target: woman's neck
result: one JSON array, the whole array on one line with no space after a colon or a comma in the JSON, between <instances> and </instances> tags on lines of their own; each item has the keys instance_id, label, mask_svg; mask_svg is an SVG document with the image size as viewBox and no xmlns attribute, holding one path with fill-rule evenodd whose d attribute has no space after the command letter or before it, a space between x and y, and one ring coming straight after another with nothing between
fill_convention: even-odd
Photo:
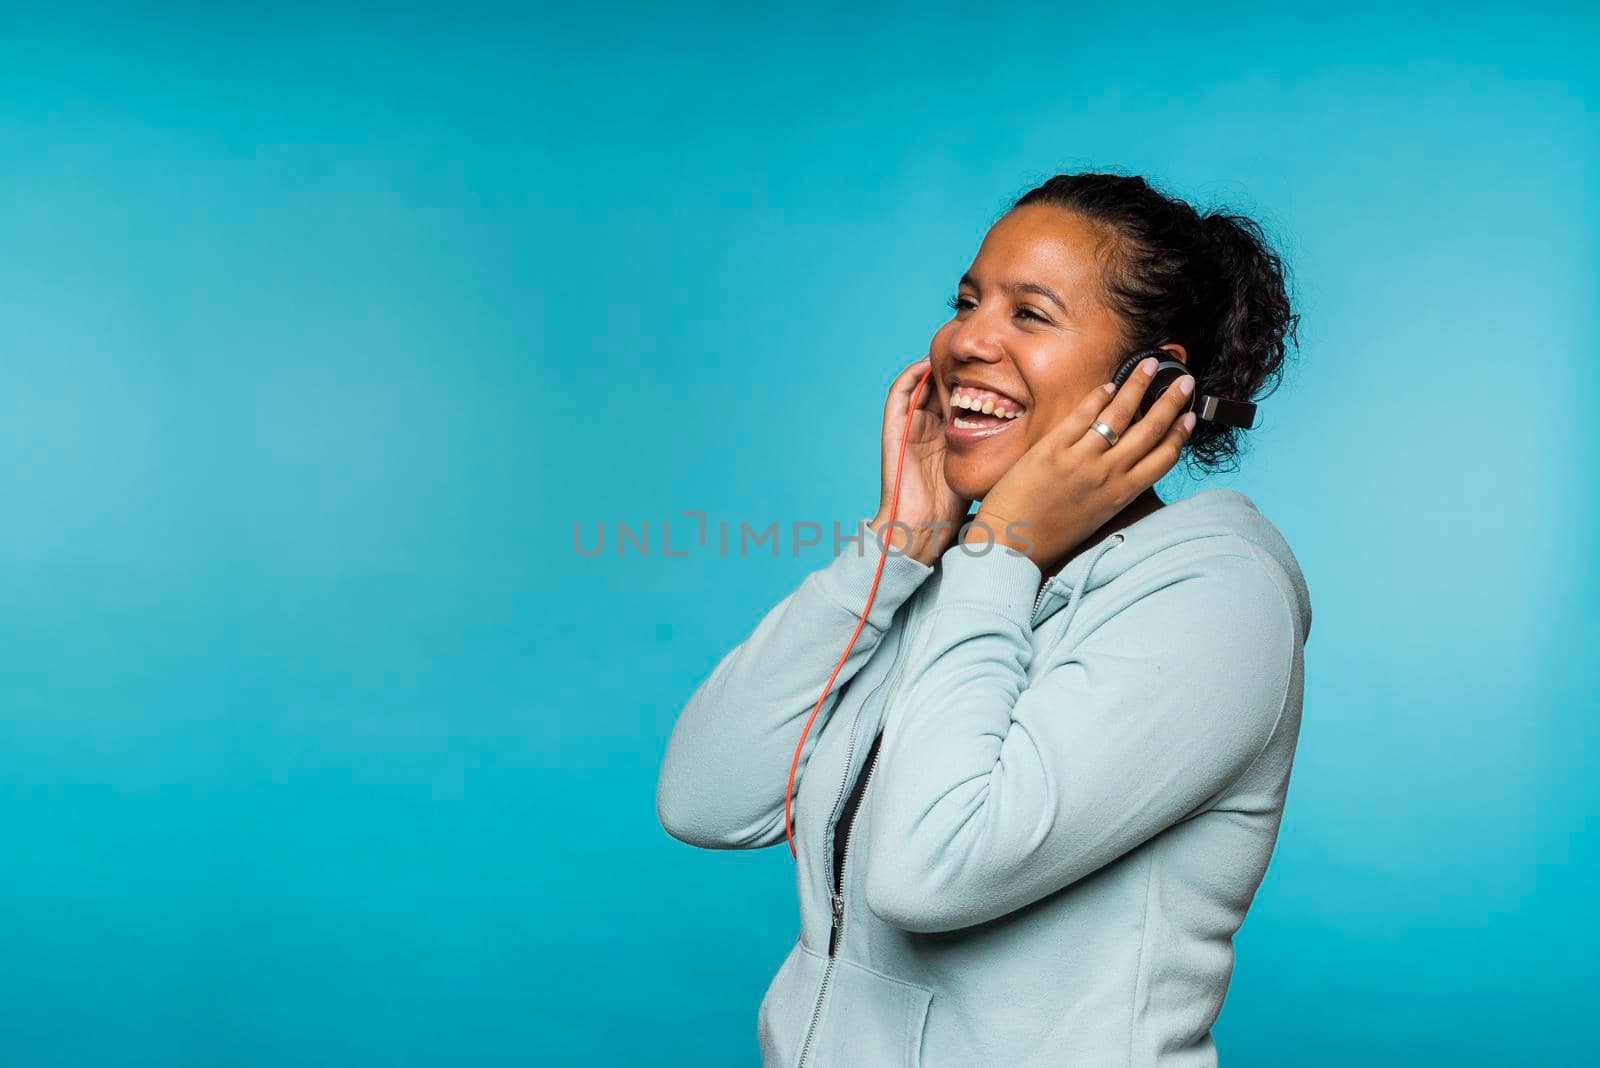
<instances>
[{"instance_id":1,"label":"woman's neck","mask_svg":"<svg viewBox=\"0 0 1600 1068\"><path fill-rule=\"evenodd\" d=\"M1096 544L1112 533L1125 528L1165 506L1153 488L1146 490L1100 527L1059 559L1042 569L1041 590L1044 583L1062 570L1085 549Z\"/></svg>"}]
</instances>

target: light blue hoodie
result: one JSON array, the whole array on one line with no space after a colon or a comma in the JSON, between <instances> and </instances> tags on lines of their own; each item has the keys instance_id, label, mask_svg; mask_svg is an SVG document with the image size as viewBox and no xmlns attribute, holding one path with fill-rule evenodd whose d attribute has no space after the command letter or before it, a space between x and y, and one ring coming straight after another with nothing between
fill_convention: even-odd
<instances>
[{"instance_id":1,"label":"light blue hoodie","mask_svg":"<svg viewBox=\"0 0 1600 1068\"><path fill-rule=\"evenodd\" d=\"M891 554L868 619L804 745L793 798L801 927L796 942L769 985L754 1020L764 1068L992 1068L1216 1065L1213 1028L1233 970L1233 940L1267 868L1280 823L1301 718L1304 644L1312 618L1306 582L1284 538L1242 492L1210 488L1162 508L1079 552L1049 583L1026 555L954 545L932 566ZM859 619L880 553L866 525L862 552L849 545L774 607L696 690L674 727L659 775L657 814L671 836L702 848L749 849L784 843L785 785L802 728ZM845 851L843 887L834 899L833 828L858 777L871 771ZM884 739L873 769L862 765L879 728ZM836 914L841 925L834 956L828 950Z\"/></svg>"}]
</instances>

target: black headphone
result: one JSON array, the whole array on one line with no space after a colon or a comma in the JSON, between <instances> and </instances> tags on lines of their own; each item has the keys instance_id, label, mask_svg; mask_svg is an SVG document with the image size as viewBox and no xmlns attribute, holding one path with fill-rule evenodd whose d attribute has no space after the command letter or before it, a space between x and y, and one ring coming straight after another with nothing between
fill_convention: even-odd
<instances>
[{"instance_id":1,"label":"black headphone","mask_svg":"<svg viewBox=\"0 0 1600 1068\"><path fill-rule=\"evenodd\" d=\"M1135 420L1146 415L1165 389L1190 372L1183 363L1173 358L1167 350L1159 348L1146 348L1126 356L1111 379L1120 388L1138 365L1146 358L1154 355L1160 362L1152 381L1141 400ZM1196 393L1190 395L1188 406L1183 411L1194 411L1199 419L1204 419L1224 425L1248 429L1253 428L1256 405L1249 402Z\"/></svg>"}]
</instances>

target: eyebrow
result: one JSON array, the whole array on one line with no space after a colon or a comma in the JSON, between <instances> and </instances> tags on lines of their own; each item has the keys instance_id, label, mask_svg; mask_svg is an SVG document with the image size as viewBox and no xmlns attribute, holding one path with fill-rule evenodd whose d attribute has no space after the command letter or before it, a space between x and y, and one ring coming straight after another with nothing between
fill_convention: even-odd
<instances>
[{"instance_id":1,"label":"eyebrow","mask_svg":"<svg viewBox=\"0 0 1600 1068\"><path fill-rule=\"evenodd\" d=\"M1013 293L1031 293L1044 297L1057 305L1063 313L1070 316L1071 312L1060 296L1052 289L1042 284L1031 282L1001 283L1000 289ZM961 277L959 284L981 291L981 288L968 272Z\"/></svg>"}]
</instances>

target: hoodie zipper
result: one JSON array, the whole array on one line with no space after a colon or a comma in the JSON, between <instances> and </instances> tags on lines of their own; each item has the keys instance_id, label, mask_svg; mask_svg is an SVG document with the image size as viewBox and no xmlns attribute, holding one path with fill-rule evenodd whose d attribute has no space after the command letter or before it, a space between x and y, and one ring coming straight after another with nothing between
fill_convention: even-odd
<instances>
[{"instance_id":1,"label":"hoodie zipper","mask_svg":"<svg viewBox=\"0 0 1600 1068\"><path fill-rule=\"evenodd\" d=\"M1036 618L1053 578L1047 578L1042 584L1034 603L1032 612L1030 616L1030 622Z\"/></svg>"},{"instance_id":2,"label":"hoodie zipper","mask_svg":"<svg viewBox=\"0 0 1600 1068\"><path fill-rule=\"evenodd\" d=\"M839 857L839 885L833 885L832 865L828 863L826 875L829 882L832 915L828 958L797 1068L804 1068L816 1031L842 940L842 930L844 921L843 876L849 848L854 836L871 778L881 753L881 744L864 774L861 796ZM885 703L892 696L902 658L913 637L918 605L913 605L892 663L883 683L872 692L874 697L881 689L885 694ZM846 762L846 774L835 804L835 818L847 788L849 759L853 753L860 715L853 726ZM831 841L833 826L827 829L827 841Z\"/></svg>"},{"instance_id":3,"label":"hoodie zipper","mask_svg":"<svg viewBox=\"0 0 1600 1068\"><path fill-rule=\"evenodd\" d=\"M832 894L832 909L833 921L830 936L831 946L816 1004L797 1068L804 1068L812 1043L837 956L842 943L842 931L844 920L844 902L842 892L842 876L841 888ZM848 831L840 859L841 876L847 863L849 849L860 820L860 810L865 804L873 772L881 755L881 744L864 774L860 800Z\"/></svg>"}]
</instances>

